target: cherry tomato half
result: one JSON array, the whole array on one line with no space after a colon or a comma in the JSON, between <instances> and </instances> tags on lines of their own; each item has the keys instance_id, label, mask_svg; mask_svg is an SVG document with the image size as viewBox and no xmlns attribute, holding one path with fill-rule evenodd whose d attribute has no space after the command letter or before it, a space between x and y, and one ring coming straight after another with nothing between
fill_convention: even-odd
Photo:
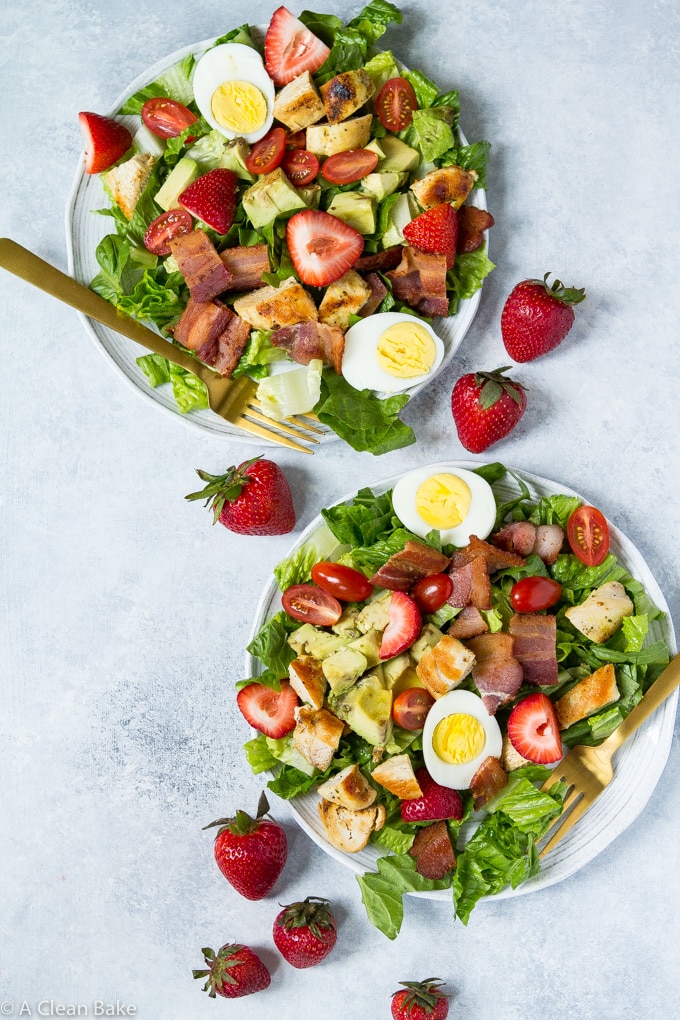
<instances>
[{"instance_id":1,"label":"cherry tomato half","mask_svg":"<svg viewBox=\"0 0 680 1020\"><path fill-rule=\"evenodd\" d=\"M340 600L350 602L361 602L369 598L373 592L373 586L368 579L360 572L350 567L340 564L328 562L319 562L312 567L311 576L314 582L320 587Z\"/></svg>"},{"instance_id":2,"label":"cherry tomato half","mask_svg":"<svg viewBox=\"0 0 680 1020\"><path fill-rule=\"evenodd\" d=\"M327 158L322 167L321 174L326 180L333 184L343 185L351 183L372 172L378 163L378 154L366 149L343 150Z\"/></svg>"},{"instance_id":3,"label":"cherry tomato half","mask_svg":"<svg viewBox=\"0 0 680 1020\"><path fill-rule=\"evenodd\" d=\"M427 715L434 702L434 698L429 691L423 688L413 687L402 691L394 700L392 708L393 721L402 728L411 731L422 729Z\"/></svg>"},{"instance_id":4,"label":"cherry tomato half","mask_svg":"<svg viewBox=\"0 0 680 1020\"><path fill-rule=\"evenodd\" d=\"M434 613L443 606L453 591L453 582L448 574L438 573L421 578L410 592L411 596L423 613Z\"/></svg>"},{"instance_id":5,"label":"cherry tomato half","mask_svg":"<svg viewBox=\"0 0 680 1020\"><path fill-rule=\"evenodd\" d=\"M293 618L304 623L309 623L316 626L329 626L337 622L342 614L342 607L340 603L334 596L315 585L303 584L291 585L282 595L282 604L285 611Z\"/></svg>"},{"instance_id":6,"label":"cherry tomato half","mask_svg":"<svg viewBox=\"0 0 680 1020\"><path fill-rule=\"evenodd\" d=\"M304 150L306 147L306 130L299 130L286 136L286 148L290 150Z\"/></svg>"},{"instance_id":7,"label":"cherry tomato half","mask_svg":"<svg viewBox=\"0 0 680 1020\"><path fill-rule=\"evenodd\" d=\"M610 545L610 538L608 524L603 514L597 509L591 506L584 505L579 508L570 516L567 526L567 538L573 553L587 566L596 566L602 563L608 553Z\"/></svg>"},{"instance_id":8,"label":"cherry tomato half","mask_svg":"<svg viewBox=\"0 0 680 1020\"><path fill-rule=\"evenodd\" d=\"M319 171L319 160L312 152L302 149L290 149L285 152L281 165L286 175L295 186L305 186L311 183L316 177Z\"/></svg>"},{"instance_id":9,"label":"cherry tomato half","mask_svg":"<svg viewBox=\"0 0 680 1020\"><path fill-rule=\"evenodd\" d=\"M246 160L246 168L253 174L260 175L269 173L278 167L281 163L286 150L286 137L284 129L280 127L274 127L258 141L253 144Z\"/></svg>"},{"instance_id":10,"label":"cherry tomato half","mask_svg":"<svg viewBox=\"0 0 680 1020\"><path fill-rule=\"evenodd\" d=\"M162 214L150 223L144 235L144 246L151 252L160 256L168 255L171 251L169 241L177 237L190 233L193 229L193 220L188 211L181 209L173 209Z\"/></svg>"},{"instance_id":11,"label":"cherry tomato half","mask_svg":"<svg viewBox=\"0 0 680 1020\"><path fill-rule=\"evenodd\" d=\"M396 77L388 80L381 88L376 98L376 112L381 122L386 129L395 132L401 131L410 125L414 111L419 107L413 88L407 79Z\"/></svg>"},{"instance_id":12,"label":"cherry tomato half","mask_svg":"<svg viewBox=\"0 0 680 1020\"><path fill-rule=\"evenodd\" d=\"M562 594L562 586L556 581L550 578L541 576L533 576L520 579L513 586L510 593L511 606L519 613L532 613L546 609L556 604Z\"/></svg>"},{"instance_id":13,"label":"cherry tomato half","mask_svg":"<svg viewBox=\"0 0 680 1020\"><path fill-rule=\"evenodd\" d=\"M180 103L165 97L155 97L146 101L142 106L141 115L143 122L150 131L159 137L165 138L178 137L184 130L197 121L197 116Z\"/></svg>"}]
</instances>

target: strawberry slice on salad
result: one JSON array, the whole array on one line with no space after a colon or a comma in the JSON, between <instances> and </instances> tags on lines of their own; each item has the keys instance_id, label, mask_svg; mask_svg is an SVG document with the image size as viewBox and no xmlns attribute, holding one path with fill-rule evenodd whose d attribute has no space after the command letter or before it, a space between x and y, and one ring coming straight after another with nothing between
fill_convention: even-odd
<instances>
[{"instance_id":1,"label":"strawberry slice on salad","mask_svg":"<svg viewBox=\"0 0 680 1020\"><path fill-rule=\"evenodd\" d=\"M295 214L289 219L286 229L286 241L294 267L301 281L313 287L324 287L341 278L355 263L362 253L364 245L363 237L359 232L336 217L324 211L308 209Z\"/></svg>"},{"instance_id":2,"label":"strawberry slice on salad","mask_svg":"<svg viewBox=\"0 0 680 1020\"><path fill-rule=\"evenodd\" d=\"M128 150L132 144L132 136L128 128L113 119L91 112L79 112L79 123L85 143L85 169L88 174L100 173L112 167Z\"/></svg>"},{"instance_id":3,"label":"strawberry slice on salad","mask_svg":"<svg viewBox=\"0 0 680 1020\"><path fill-rule=\"evenodd\" d=\"M434 253L446 256L447 269L453 268L456 253L458 232L458 217L452 206L448 203L441 203L417 216L406 225L403 230L404 237L412 245L427 253Z\"/></svg>"},{"instance_id":4,"label":"strawberry slice on salad","mask_svg":"<svg viewBox=\"0 0 680 1020\"><path fill-rule=\"evenodd\" d=\"M562 746L557 715L553 704L547 695L540 691L523 698L513 709L508 719L507 728L508 737L516 751L529 761L540 764L549 764L559 761L562 757Z\"/></svg>"},{"instance_id":5,"label":"strawberry slice on salad","mask_svg":"<svg viewBox=\"0 0 680 1020\"><path fill-rule=\"evenodd\" d=\"M381 660L392 658L409 648L418 637L422 628L422 617L417 605L413 599L403 592L399 591L393 591L390 601L388 623L383 633L379 654Z\"/></svg>"},{"instance_id":6,"label":"strawberry slice on salad","mask_svg":"<svg viewBox=\"0 0 680 1020\"><path fill-rule=\"evenodd\" d=\"M181 193L178 200L181 206L197 218L221 234L226 234L232 226L237 204L237 176L231 171L224 168L217 168L200 177Z\"/></svg>"},{"instance_id":7,"label":"strawberry slice on salad","mask_svg":"<svg viewBox=\"0 0 680 1020\"><path fill-rule=\"evenodd\" d=\"M313 73L319 69L328 57L330 50L326 44L309 30L306 26L285 7L281 6L273 14L264 39L265 64L266 70L277 86L283 86L306 71Z\"/></svg>"},{"instance_id":8,"label":"strawberry slice on salad","mask_svg":"<svg viewBox=\"0 0 680 1020\"><path fill-rule=\"evenodd\" d=\"M298 698L288 681L282 681L280 692L258 682L249 684L240 690L237 696L238 707L249 724L271 738L278 739L291 732L295 726L294 710L298 705Z\"/></svg>"}]
</instances>

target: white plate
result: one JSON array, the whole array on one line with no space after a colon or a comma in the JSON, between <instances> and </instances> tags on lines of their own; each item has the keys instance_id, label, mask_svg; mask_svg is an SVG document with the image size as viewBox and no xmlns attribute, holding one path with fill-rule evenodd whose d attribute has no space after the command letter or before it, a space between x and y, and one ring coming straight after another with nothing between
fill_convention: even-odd
<instances>
[{"instance_id":1,"label":"white plate","mask_svg":"<svg viewBox=\"0 0 680 1020\"><path fill-rule=\"evenodd\" d=\"M513 890L510 886L494 896L494 900L522 895L549 886L570 876L592 860L635 820L646 804L663 770L671 746L678 695L677 690L626 743L617 754L615 778L590 809L544 860L539 874ZM675 651L675 636L667 603L642 555L631 541L616 528L610 525L612 551L624 567L643 584L649 596L666 615L664 619L651 621L648 641L662 639ZM332 846L326 838L317 812L318 794L311 792L288 802L290 809L297 822L322 849L358 874L375 869L377 859L384 851L372 844L356 854L346 854ZM273 580L263 593L256 611L251 640L266 620L281 609L281 596L276 584ZM580 495L566 486L525 472L514 471L528 485L533 499L558 493ZM290 555L326 523L319 515L289 550ZM508 476L493 487L505 499L514 497L519 491L513 479ZM450 888L414 894L425 898L450 901ZM400 474L370 486L377 495L393 487ZM249 652L246 657L246 676L255 676L262 666ZM473 469L480 466L476 461L447 462L461 468ZM337 502L343 503L355 496L354 491Z\"/></svg>"},{"instance_id":2,"label":"white plate","mask_svg":"<svg viewBox=\"0 0 680 1020\"><path fill-rule=\"evenodd\" d=\"M243 444L276 445L252 436L227 422L208 409L180 414L169 385L151 388L146 377L135 361L143 352L139 346L112 330L81 314L84 327L112 366L145 400L189 425L211 434L237 438ZM109 206L99 175L86 175L82 156L68 198L65 220L69 273L87 286L100 270L95 255L96 247L104 236L115 231L111 219L92 212ZM139 117L118 117L117 112L128 98L192 52L198 57L215 41L211 39L178 50L155 64L136 78L116 101L106 115L117 118L134 132L139 127ZM436 329L445 344L445 356L437 374L442 371L460 345L474 318L481 298L481 288L472 297L461 302L455 317L438 320ZM486 210L486 192L479 187L472 192L471 203ZM327 428L320 442L330 442L340 438ZM432 379L404 392L414 395ZM460 130L461 143L468 144Z\"/></svg>"}]
</instances>

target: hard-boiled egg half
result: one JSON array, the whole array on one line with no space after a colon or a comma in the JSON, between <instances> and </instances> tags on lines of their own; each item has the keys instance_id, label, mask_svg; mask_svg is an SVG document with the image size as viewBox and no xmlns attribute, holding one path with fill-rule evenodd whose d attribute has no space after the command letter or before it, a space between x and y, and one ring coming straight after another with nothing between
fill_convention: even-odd
<instances>
[{"instance_id":1,"label":"hard-boiled egg half","mask_svg":"<svg viewBox=\"0 0 680 1020\"><path fill-rule=\"evenodd\" d=\"M262 59L256 50L249 46L237 43L224 43L209 50L199 59L194 72L193 85L195 100L203 116L208 123L228 138L242 137L250 144L264 136L272 124L275 92L274 83L265 70Z\"/></svg>"},{"instance_id":2,"label":"hard-boiled egg half","mask_svg":"<svg viewBox=\"0 0 680 1020\"><path fill-rule=\"evenodd\" d=\"M480 697L472 692L458 689L448 693L436 701L428 713L423 730L423 751L426 768L435 781L443 786L458 790L468 789L478 768L488 756L500 757L502 747L502 737L499 725L495 718L488 713Z\"/></svg>"},{"instance_id":3,"label":"hard-boiled egg half","mask_svg":"<svg viewBox=\"0 0 680 1020\"><path fill-rule=\"evenodd\" d=\"M349 384L358 390L367 389L389 393L400 392L423 382L434 374L441 364L444 354L444 344L428 324L412 315L390 312L370 315L350 327L345 334L345 345L342 363L342 374Z\"/></svg>"},{"instance_id":4,"label":"hard-boiled egg half","mask_svg":"<svg viewBox=\"0 0 680 1020\"><path fill-rule=\"evenodd\" d=\"M460 547L467 545L472 534L484 540L493 529L496 515L496 503L491 487L482 477L471 471L459 468L447 463L439 463L409 472L400 478L393 489L393 505L395 513L404 526L421 538L426 538L429 532L438 530L443 544L453 544Z\"/></svg>"}]
</instances>

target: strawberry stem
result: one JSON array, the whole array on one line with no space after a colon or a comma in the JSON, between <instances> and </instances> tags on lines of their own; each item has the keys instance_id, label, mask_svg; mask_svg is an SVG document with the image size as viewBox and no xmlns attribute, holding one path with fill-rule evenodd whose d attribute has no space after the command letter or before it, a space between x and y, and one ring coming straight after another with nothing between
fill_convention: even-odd
<instances>
[{"instance_id":1,"label":"strawberry stem","mask_svg":"<svg viewBox=\"0 0 680 1020\"><path fill-rule=\"evenodd\" d=\"M584 288L565 287L557 277L551 285L549 282L550 273L545 273L542 281L538 280L530 281L540 287L543 287L548 295L566 305L576 305L586 299L586 293Z\"/></svg>"},{"instance_id":2,"label":"strawberry stem","mask_svg":"<svg viewBox=\"0 0 680 1020\"><path fill-rule=\"evenodd\" d=\"M420 1007L428 1014L433 1012L443 995L442 991L443 983L439 978L431 978L421 982L400 982L401 985L409 990L409 994L403 999L403 1005L409 1013L415 1007Z\"/></svg>"},{"instance_id":3,"label":"strawberry stem","mask_svg":"<svg viewBox=\"0 0 680 1020\"><path fill-rule=\"evenodd\" d=\"M201 480L207 483L203 489L189 494L184 497L188 500L205 499L205 506L210 505L213 512L213 523L217 522L226 503L232 503L240 496L242 491L249 481L248 470L251 466L261 459L262 455L257 456L236 466L232 466L222 475L213 475L200 469L195 469Z\"/></svg>"},{"instance_id":4,"label":"strawberry stem","mask_svg":"<svg viewBox=\"0 0 680 1020\"><path fill-rule=\"evenodd\" d=\"M522 407L522 395L524 386L502 375L509 370L510 366L505 366L491 372L476 372L474 378L475 384L480 390L478 398L481 409L486 411L499 401L505 392L518 406Z\"/></svg>"},{"instance_id":5,"label":"strawberry stem","mask_svg":"<svg viewBox=\"0 0 680 1020\"><path fill-rule=\"evenodd\" d=\"M256 830L260 819L269 812L269 805L264 790L259 797L257 812L255 818L242 810L237 810L234 816L222 818L216 820L203 827L203 831L213 827L220 827L216 837L226 830L235 835L245 835Z\"/></svg>"}]
</instances>

